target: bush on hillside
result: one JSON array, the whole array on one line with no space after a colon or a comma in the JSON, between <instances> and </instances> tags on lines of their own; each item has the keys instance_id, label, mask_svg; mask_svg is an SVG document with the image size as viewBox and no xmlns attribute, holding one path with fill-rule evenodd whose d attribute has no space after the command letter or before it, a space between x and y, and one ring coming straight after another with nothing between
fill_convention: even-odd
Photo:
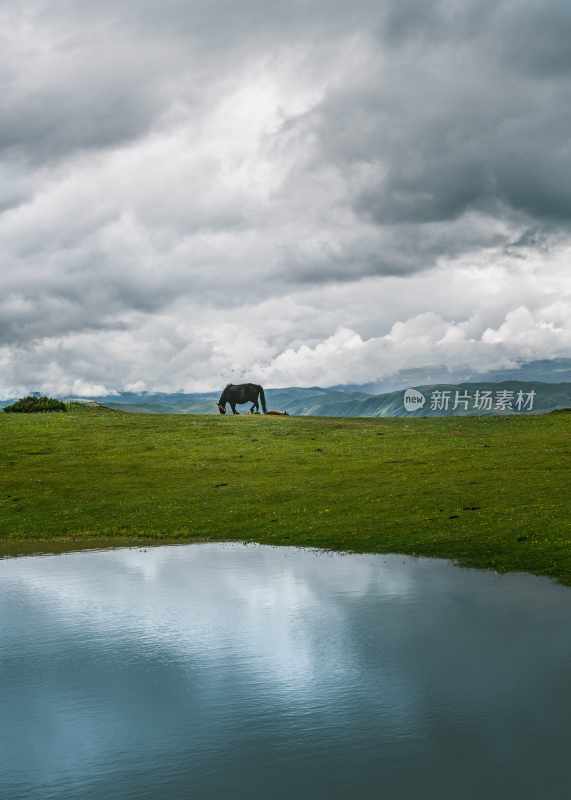
<instances>
[{"instance_id":1,"label":"bush on hillside","mask_svg":"<svg viewBox=\"0 0 571 800\"><path fill-rule=\"evenodd\" d=\"M65 404L59 400L47 397L28 396L17 401L13 404L4 408L4 411L8 413L38 413L61 412L66 412L67 408Z\"/></svg>"}]
</instances>

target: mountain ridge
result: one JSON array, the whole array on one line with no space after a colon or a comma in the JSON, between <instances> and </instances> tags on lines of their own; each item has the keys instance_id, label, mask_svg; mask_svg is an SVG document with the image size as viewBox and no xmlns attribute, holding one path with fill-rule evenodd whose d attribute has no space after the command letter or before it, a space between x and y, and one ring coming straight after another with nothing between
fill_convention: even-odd
<instances>
[{"instance_id":1,"label":"mountain ridge","mask_svg":"<svg viewBox=\"0 0 571 800\"><path fill-rule=\"evenodd\" d=\"M363 417L496 415L542 413L571 407L571 382L551 383L535 381L474 382L427 384L406 388L424 396L422 407L407 409L405 402L406 390L377 394L334 390L318 387L290 387L282 389L266 389L267 408L298 416ZM219 392L201 393L128 393L95 397L97 402L108 407L138 413L217 414L216 402ZM248 413L248 404L241 407L241 413Z\"/></svg>"},{"instance_id":2,"label":"mountain ridge","mask_svg":"<svg viewBox=\"0 0 571 800\"><path fill-rule=\"evenodd\" d=\"M506 413L539 413L571 407L571 357L525 362L513 368L478 373L468 370L451 370L445 367L429 367L402 370L380 381L363 384L340 384L333 386L287 387L266 389L268 408L299 415L355 417L366 416L429 416ZM151 391L135 392L120 392L95 396L92 400L107 406L137 413L188 413L203 414L216 413L216 403L221 389L214 391L188 393ZM455 409L456 391L476 392L479 388L483 392L514 391L535 392L533 408L520 411L496 407L495 396L491 408L464 409L460 403ZM412 388L426 397L423 407L407 411L404 405L404 391ZM447 408L433 408L432 394L450 392ZM459 375L470 374L470 380L458 380ZM1 409L17 398L0 402ZM242 414L249 407L243 405ZM388 387L379 392L378 387Z\"/></svg>"}]
</instances>

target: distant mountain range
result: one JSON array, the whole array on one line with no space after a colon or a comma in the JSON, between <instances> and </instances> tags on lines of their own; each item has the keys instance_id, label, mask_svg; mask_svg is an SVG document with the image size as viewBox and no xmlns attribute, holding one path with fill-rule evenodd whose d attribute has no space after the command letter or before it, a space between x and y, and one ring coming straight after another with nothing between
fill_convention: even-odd
<instances>
[{"instance_id":1,"label":"distant mountain range","mask_svg":"<svg viewBox=\"0 0 571 800\"><path fill-rule=\"evenodd\" d=\"M421 385L414 388L414 393L403 390L379 394L320 388L298 388L270 389L266 391L268 408L287 412L291 415L304 416L367 417L477 415L486 415L520 413L538 413L571 407L571 382L554 384L536 381L507 381L495 382L487 381L470 383ZM217 413L216 402L218 396L218 392L198 394L127 394L97 398L98 402L110 407L132 412L192 414ZM242 413L247 412L249 406L241 406Z\"/></svg>"},{"instance_id":2,"label":"distant mountain range","mask_svg":"<svg viewBox=\"0 0 571 800\"><path fill-rule=\"evenodd\" d=\"M386 380L362 385L343 385L325 388L320 387L271 389L266 390L268 408L296 415L363 417L477 415L539 413L571 407L571 359L556 359L548 361L538 361L522 364L516 369L489 372L484 374L470 373L469 379L457 380L464 372L437 368L402 371ZM199 393L124 392L92 398L97 402L109 407L137 413L217 414L216 404L220 391ZM247 412L248 405L241 406L242 413ZM392 388L378 391L380 386Z\"/></svg>"}]
</instances>

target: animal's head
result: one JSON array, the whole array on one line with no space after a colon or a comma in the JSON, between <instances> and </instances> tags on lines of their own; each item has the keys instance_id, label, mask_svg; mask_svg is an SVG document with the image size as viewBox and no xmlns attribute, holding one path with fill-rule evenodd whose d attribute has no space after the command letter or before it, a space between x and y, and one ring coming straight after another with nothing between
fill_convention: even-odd
<instances>
[{"instance_id":1,"label":"animal's head","mask_svg":"<svg viewBox=\"0 0 571 800\"><path fill-rule=\"evenodd\" d=\"M219 402L218 405L218 407L220 414L225 415L226 413L226 404L221 402Z\"/></svg>"}]
</instances>

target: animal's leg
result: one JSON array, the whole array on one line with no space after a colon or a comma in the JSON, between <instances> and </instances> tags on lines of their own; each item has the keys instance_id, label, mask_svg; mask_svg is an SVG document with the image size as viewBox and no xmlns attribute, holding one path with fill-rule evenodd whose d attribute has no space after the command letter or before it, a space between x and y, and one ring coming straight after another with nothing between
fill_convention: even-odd
<instances>
[{"instance_id":1,"label":"animal's leg","mask_svg":"<svg viewBox=\"0 0 571 800\"><path fill-rule=\"evenodd\" d=\"M240 413L236 410L236 405L233 403L231 403L231 405L232 413L235 415Z\"/></svg>"}]
</instances>

